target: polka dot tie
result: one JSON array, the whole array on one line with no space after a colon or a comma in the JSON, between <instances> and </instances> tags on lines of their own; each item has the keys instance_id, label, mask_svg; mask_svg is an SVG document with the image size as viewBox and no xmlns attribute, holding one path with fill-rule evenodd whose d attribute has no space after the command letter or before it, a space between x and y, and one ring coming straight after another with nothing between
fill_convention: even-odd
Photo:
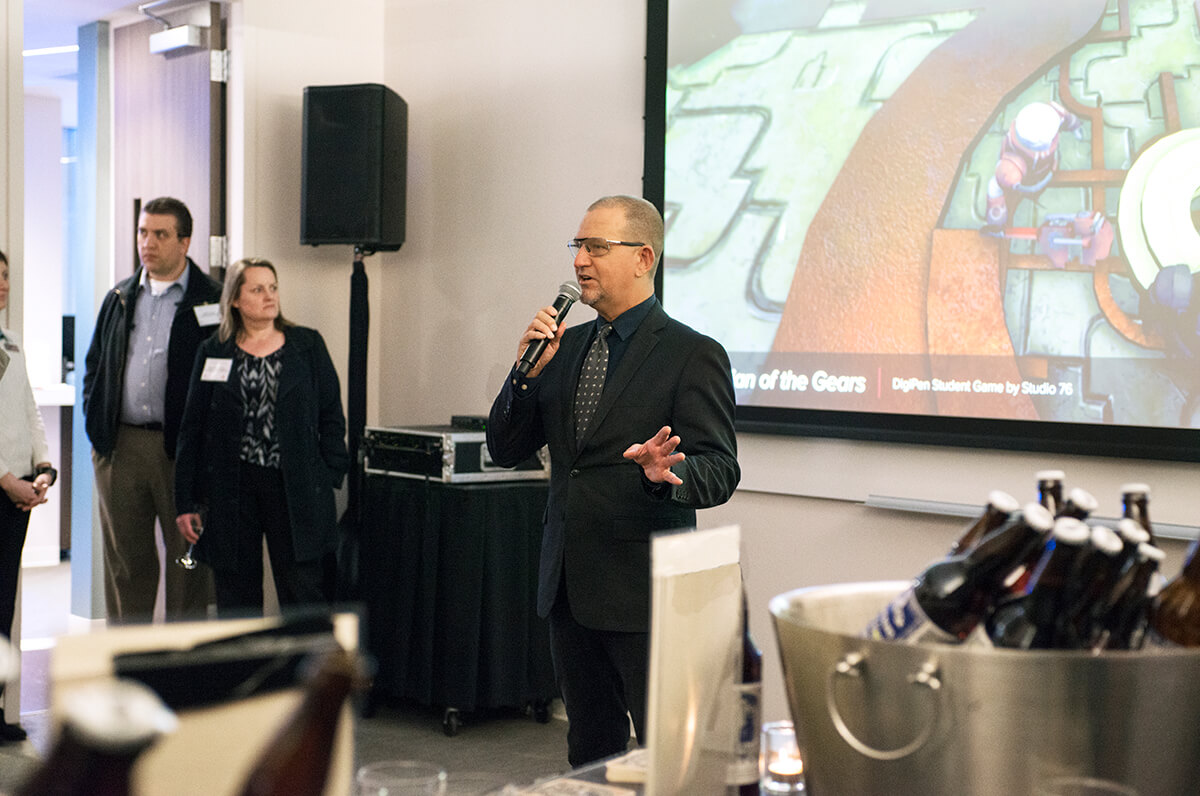
<instances>
[{"instance_id":1,"label":"polka dot tie","mask_svg":"<svg viewBox=\"0 0 1200 796\"><path fill-rule=\"evenodd\" d=\"M599 330L585 358L580 374L575 400L575 418L577 443L583 438L597 407L605 381L609 353L607 337L613 331L611 324L604 324Z\"/></svg>"}]
</instances>

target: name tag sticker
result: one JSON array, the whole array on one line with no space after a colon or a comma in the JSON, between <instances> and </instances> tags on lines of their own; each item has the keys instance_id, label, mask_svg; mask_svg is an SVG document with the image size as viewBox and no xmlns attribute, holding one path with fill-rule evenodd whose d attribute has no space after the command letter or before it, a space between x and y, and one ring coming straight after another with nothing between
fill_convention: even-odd
<instances>
[{"instance_id":1,"label":"name tag sticker","mask_svg":"<svg viewBox=\"0 0 1200 796\"><path fill-rule=\"evenodd\" d=\"M201 381L220 382L226 382L230 373L233 360L230 358L214 358L210 357L205 359L205 363L201 377Z\"/></svg>"},{"instance_id":2,"label":"name tag sticker","mask_svg":"<svg viewBox=\"0 0 1200 796\"><path fill-rule=\"evenodd\" d=\"M210 326L220 323L221 317L220 307L219 303L210 303L195 306L194 309L198 325L202 326Z\"/></svg>"}]
</instances>

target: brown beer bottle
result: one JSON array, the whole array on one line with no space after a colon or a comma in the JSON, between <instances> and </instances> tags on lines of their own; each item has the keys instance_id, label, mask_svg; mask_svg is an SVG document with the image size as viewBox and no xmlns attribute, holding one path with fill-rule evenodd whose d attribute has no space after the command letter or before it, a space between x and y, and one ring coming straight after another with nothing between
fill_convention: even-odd
<instances>
[{"instance_id":1,"label":"brown beer bottle","mask_svg":"<svg viewBox=\"0 0 1200 796\"><path fill-rule=\"evenodd\" d=\"M1077 560L1066 591L1065 613L1059 624L1059 630L1054 646L1059 649L1083 649L1092 647L1094 623L1103 600L1112 590L1119 576L1122 562L1123 544L1117 533L1108 527L1098 525L1090 528L1090 543L1087 551Z\"/></svg>"},{"instance_id":2,"label":"brown beer bottle","mask_svg":"<svg viewBox=\"0 0 1200 796\"><path fill-rule=\"evenodd\" d=\"M1150 544L1157 544L1149 514L1148 507L1150 487L1143 483L1129 483L1121 486L1122 500L1122 516L1134 520L1140 524L1150 536Z\"/></svg>"},{"instance_id":3,"label":"brown beer bottle","mask_svg":"<svg viewBox=\"0 0 1200 796\"><path fill-rule=\"evenodd\" d=\"M315 673L307 683L302 701L267 745L248 775L240 792L241 796L320 796L324 793L342 705L352 690L361 683L362 676L352 653L339 648L320 657Z\"/></svg>"},{"instance_id":4,"label":"brown beer bottle","mask_svg":"<svg viewBox=\"0 0 1200 796\"><path fill-rule=\"evenodd\" d=\"M1151 613L1147 642L1163 646L1194 647L1200 646L1200 556L1197 552L1200 547L1200 540L1196 540L1190 547L1185 565L1179 574L1169 582L1158 596Z\"/></svg>"},{"instance_id":5,"label":"brown beer bottle","mask_svg":"<svg viewBox=\"0 0 1200 796\"><path fill-rule=\"evenodd\" d=\"M62 697L63 717L61 732L45 761L16 792L17 796L125 796L134 792L131 782L132 767L138 756L164 734L173 731L178 723L176 717L149 688L135 681L118 679L98 682L72 689Z\"/></svg>"},{"instance_id":6,"label":"brown beer bottle","mask_svg":"<svg viewBox=\"0 0 1200 796\"><path fill-rule=\"evenodd\" d=\"M1015 566L1026 557L1030 548L1038 548L1055 523L1048 510L1038 504L1030 503L1024 507L1021 515L987 536L968 552L946 557L928 566L915 580L912 586L896 598L868 624L862 635L875 640L893 640L915 643L926 641L958 643L964 640L1006 592L1006 583Z\"/></svg>"},{"instance_id":7,"label":"brown beer bottle","mask_svg":"<svg viewBox=\"0 0 1200 796\"><path fill-rule=\"evenodd\" d=\"M1042 506L1055 518L1062 516L1067 504L1063 497L1063 483L1064 475L1061 470L1045 470L1037 472L1038 494L1038 503ZM1009 595L1014 597L1026 594L1029 589L1030 578L1042 555L1042 548L1051 538L1052 525L1043 538L1043 545L1030 546L1023 560L1014 566L1006 582ZM1076 496L1079 501L1086 505L1086 500L1091 497L1088 493L1078 490L1081 494Z\"/></svg>"},{"instance_id":8,"label":"brown beer bottle","mask_svg":"<svg viewBox=\"0 0 1200 796\"><path fill-rule=\"evenodd\" d=\"M1054 645L1066 597L1065 591L1076 562L1087 550L1090 533L1085 525L1074 518L1062 517L1055 521L1050 541L1046 546L1030 579L1028 593L1011 599L996 607L986 621L987 635L995 647L1022 649L1048 649Z\"/></svg>"},{"instance_id":9,"label":"brown beer bottle","mask_svg":"<svg viewBox=\"0 0 1200 796\"><path fill-rule=\"evenodd\" d=\"M1149 610L1156 595L1158 580L1155 576L1165 556L1164 552L1156 546L1144 542L1138 545L1134 559L1127 563L1101 611L1097 629L1092 641L1092 651L1097 652L1107 649L1137 649L1141 647Z\"/></svg>"},{"instance_id":10,"label":"brown beer bottle","mask_svg":"<svg viewBox=\"0 0 1200 796\"><path fill-rule=\"evenodd\" d=\"M1016 499L1006 492L996 490L989 493L987 503L982 514L966 528L948 551L948 555L954 555L971 549L988 534L1002 526L1020 507Z\"/></svg>"},{"instance_id":11,"label":"brown beer bottle","mask_svg":"<svg viewBox=\"0 0 1200 796\"><path fill-rule=\"evenodd\" d=\"M1129 518L1123 517L1116 522L1116 530L1123 543L1123 558L1126 562L1134 560L1142 543L1150 544L1150 535L1139 523Z\"/></svg>"},{"instance_id":12,"label":"brown beer bottle","mask_svg":"<svg viewBox=\"0 0 1200 796\"><path fill-rule=\"evenodd\" d=\"M1035 476L1037 483L1038 502L1051 512L1052 516L1058 516L1062 509L1064 498L1064 487L1065 473L1061 470L1043 470L1037 472Z\"/></svg>"},{"instance_id":13,"label":"brown beer bottle","mask_svg":"<svg viewBox=\"0 0 1200 796\"><path fill-rule=\"evenodd\" d=\"M1043 470L1036 473L1038 503L1043 506L1056 518L1062 515L1065 507L1064 492L1065 473L1061 470ZM1027 593L1032 572L1041 555L1041 548L1037 547L1031 550L1028 556L1015 568L1008 583L1010 596L1019 596ZM1050 541L1048 532L1045 541Z\"/></svg>"},{"instance_id":14,"label":"brown beer bottle","mask_svg":"<svg viewBox=\"0 0 1200 796\"><path fill-rule=\"evenodd\" d=\"M726 782L729 794L736 793L740 796L758 796L760 775L759 766L759 736L761 722L762 654L750 632L748 616L748 602L743 589L742 602L742 665L740 683L737 690L739 720L732 759L728 767Z\"/></svg>"},{"instance_id":15,"label":"brown beer bottle","mask_svg":"<svg viewBox=\"0 0 1200 796\"><path fill-rule=\"evenodd\" d=\"M1098 502L1090 492L1077 487L1069 491L1059 511L1056 516L1068 516L1082 521L1087 519L1098 507Z\"/></svg>"}]
</instances>

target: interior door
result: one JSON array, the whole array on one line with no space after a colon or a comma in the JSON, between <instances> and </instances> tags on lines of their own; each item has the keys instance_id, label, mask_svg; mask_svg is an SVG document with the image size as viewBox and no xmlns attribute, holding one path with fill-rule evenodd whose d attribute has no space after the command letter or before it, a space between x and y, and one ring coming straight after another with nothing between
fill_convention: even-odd
<instances>
[{"instance_id":1,"label":"interior door","mask_svg":"<svg viewBox=\"0 0 1200 796\"><path fill-rule=\"evenodd\" d=\"M214 251L216 262L210 261L210 236L225 236L225 83L220 52L224 50L225 33L220 3L200 3L164 13L159 17L113 30L114 161L116 280L132 274L137 262L135 233L140 205L158 196L172 196L186 203L193 217L193 230L189 254L206 273L224 266L223 257ZM203 44L151 53L151 36L185 26L195 27Z\"/></svg>"}]
</instances>

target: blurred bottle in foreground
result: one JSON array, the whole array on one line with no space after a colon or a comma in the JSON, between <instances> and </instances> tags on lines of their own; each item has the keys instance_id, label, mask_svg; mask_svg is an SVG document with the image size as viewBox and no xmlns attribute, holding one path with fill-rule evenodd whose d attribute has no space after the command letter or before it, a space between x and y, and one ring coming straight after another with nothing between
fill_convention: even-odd
<instances>
[{"instance_id":1,"label":"blurred bottle in foreground","mask_svg":"<svg viewBox=\"0 0 1200 796\"><path fill-rule=\"evenodd\" d=\"M1158 596L1152 609L1146 639L1146 643L1160 646L1191 647L1200 646L1200 549L1200 540L1193 542L1188 552L1187 559L1181 572L1164 587Z\"/></svg>"},{"instance_id":2,"label":"blurred bottle in foreground","mask_svg":"<svg viewBox=\"0 0 1200 796\"><path fill-rule=\"evenodd\" d=\"M164 734L173 731L177 725L176 717L148 687L130 680L106 680L72 689L62 697L62 725L58 738L44 762L16 793L21 796L125 796L134 792L131 779L133 765L138 756Z\"/></svg>"},{"instance_id":3,"label":"blurred bottle in foreground","mask_svg":"<svg viewBox=\"0 0 1200 796\"><path fill-rule=\"evenodd\" d=\"M342 706L350 692L363 684L363 676L355 655L339 647L317 659L315 671L306 684L303 699L275 736L267 745L248 775L240 792L241 796L321 796L324 792Z\"/></svg>"},{"instance_id":4,"label":"blurred bottle in foreground","mask_svg":"<svg viewBox=\"0 0 1200 796\"><path fill-rule=\"evenodd\" d=\"M739 719L732 759L728 768L726 781L729 793L741 796L758 796L760 775L759 764L761 717L762 668L762 654L750 631L747 598L743 589L742 601L741 668L740 683L736 686L737 714Z\"/></svg>"}]
</instances>

